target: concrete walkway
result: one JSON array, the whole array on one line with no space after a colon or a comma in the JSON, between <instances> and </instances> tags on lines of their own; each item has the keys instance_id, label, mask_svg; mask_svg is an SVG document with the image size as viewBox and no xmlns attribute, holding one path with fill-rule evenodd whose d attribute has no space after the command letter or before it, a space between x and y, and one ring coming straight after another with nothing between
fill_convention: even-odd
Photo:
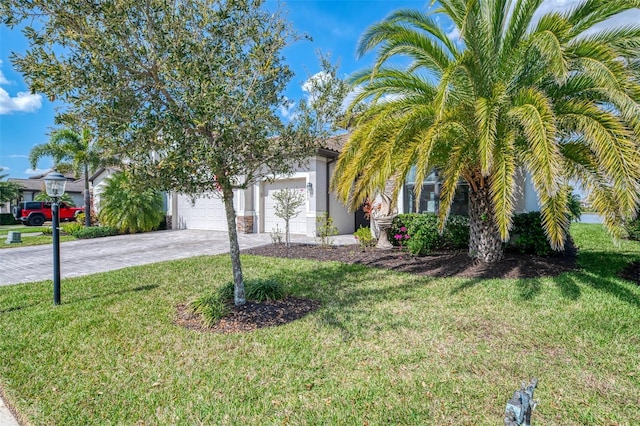
<instances>
[{"instance_id":1,"label":"concrete walkway","mask_svg":"<svg viewBox=\"0 0 640 426\"><path fill-rule=\"evenodd\" d=\"M229 244L226 232L193 230L175 230L73 241L61 243L61 278L67 278L90 274L157 262L191 257L201 255L211 255L229 253ZM52 247L48 245L39 245L0 250L0 285L6 285L52 279ZM272 240L268 234L238 234L240 249L270 244ZM351 234L333 237L336 244L354 244L355 240ZM292 235L292 243L313 243L315 238L299 235Z\"/></svg>"},{"instance_id":2,"label":"concrete walkway","mask_svg":"<svg viewBox=\"0 0 640 426\"><path fill-rule=\"evenodd\" d=\"M61 243L61 279L119 269L127 267L196 256L229 253L229 244L226 232L193 230L176 230L73 241ZM7 285L52 279L52 246L42 245L4 249L0 250L0 285ZM269 234L238 234L240 248L244 249L272 243ZM0 426L19 426L18 422L0 397ZM351 234L333 237L335 244L354 244L355 240ZM298 235L291 235L292 243L313 243L315 238Z\"/></svg>"}]
</instances>

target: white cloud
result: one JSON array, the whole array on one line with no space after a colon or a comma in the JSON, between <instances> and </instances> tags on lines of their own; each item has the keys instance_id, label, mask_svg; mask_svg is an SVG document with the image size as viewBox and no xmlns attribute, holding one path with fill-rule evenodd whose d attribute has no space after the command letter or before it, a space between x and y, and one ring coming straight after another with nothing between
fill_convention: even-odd
<instances>
[{"instance_id":1,"label":"white cloud","mask_svg":"<svg viewBox=\"0 0 640 426\"><path fill-rule=\"evenodd\" d=\"M330 74L324 71L320 71L312 76L306 81L303 83L302 88L303 91L308 94L309 100L311 103L315 98L316 90L322 87L326 84L330 82L332 78Z\"/></svg>"},{"instance_id":2,"label":"white cloud","mask_svg":"<svg viewBox=\"0 0 640 426\"><path fill-rule=\"evenodd\" d=\"M614 16L591 28L586 31L585 34L593 33L608 28L614 28L626 25L637 25L640 21L640 9L635 8L624 12ZM545 14L552 12L566 12L582 4L586 0L544 0L534 15L533 22L536 23Z\"/></svg>"},{"instance_id":3,"label":"white cloud","mask_svg":"<svg viewBox=\"0 0 640 426\"><path fill-rule=\"evenodd\" d=\"M0 115L9 114L13 112L32 112L41 108L42 104L42 96L39 94L31 94L27 92L18 92L16 97L11 97L7 91L1 88L0 89Z\"/></svg>"},{"instance_id":4,"label":"white cloud","mask_svg":"<svg viewBox=\"0 0 640 426\"><path fill-rule=\"evenodd\" d=\"M446 34L449 39L457 43L459 40L460 42L460 32L458 28L457 27L453 27L453 29Z\"/></svg>"},{"instance_id":5,"label":"white cloud","mask_svg":"<svg viewBox=\"0 0 640 426\"><path fill-rule=\"evenodd\" d=\"M285 98L286 100L286 104L279 107L279 111L282 117L286 119L292 119L294 114L295 114L295 102L292 101L287 98Z\"/></svg>"},{"instance_id":6,"label":"white cloud","mask_svg":"<svg viewBox=\"0 0 640 426\"><path fill-rule=\"evenodd\" d=\"M1 69L2 64L2 60L0 60L0 84L5 84L3 85L10 84L10 81L6 79L6 78L3 73Z\"/></svg>"},{"instance_id":7,"label":"white cloud","mask_svg":"<svg viewBox=\"0 0 640 426\"><path fill-rule=\"evenodd\" d=\"M41 169L35 168L37 169L27 168L24 173L29 176L34 175L43 174L48 172L52 169Z\"/></svg>"},{"instance_id":8,"label":"white cloud","mask_svg":"<svg viewBox=\"0 0 640 426\"><path fill-rule=\"evenodd\" d=\"M29 156L24 154L11 154L13 155L8 155L9 158L29 158Z\"/></svg>"},{"instance_id":9,"label":"white cloud","mask_svg":"<svg viewBox=\"0 0 640 426\"><path fill-rule=\"evenodd\" d=\"M0 115L10 114L14 112L33 112L41 108L42 104L42 96L39 94L33 94L26 92L18 92L16 96L12 97L5 89L0 88ZM12 83L4 75L0 68L0 84L7 85ZM0 59L0 67L2 66L2 62Z\"/></svg>"}]
</instances>

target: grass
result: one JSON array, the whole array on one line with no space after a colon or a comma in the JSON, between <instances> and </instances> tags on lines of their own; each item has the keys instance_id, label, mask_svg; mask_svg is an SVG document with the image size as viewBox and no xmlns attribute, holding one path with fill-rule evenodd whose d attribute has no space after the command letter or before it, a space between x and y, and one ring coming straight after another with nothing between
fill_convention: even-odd
<instances>
[{"instance_id":1,"label":"grass","mask_svg":"<svg viewBox=\"0 0 640 426\"><path fill-rule=\"evenodd\" d=\"M33 226L13 225L2 225L0 228L0 236L6 236L10 230L11 231L25 233L31 233L42 232L51 226L43 226L37 227Z\"/></svg>"},{"instance_id":2,"label":"grass","mask_svg":"<svg viewBox=\"0 0 640 426\"><path fill-rule=\"evenodd\" d=\"M640 244L626 241L616 249L598 225L572 225L582 269L555 278L516 280L433 279L345 264L243 256L246 279L274 279L294 295L321 299L322 309L286 326L237 335L222 335L189 331L173 324L175 305L193 300L232 279L229 256L199 257L62 280L62 306L51 307L51 281L0 287L0 382L8 400L29 424L256 424L388 424L493 425L501 423L506 403L520 383L535 376L541 380L535 397L541 400L532 422L546 425L639 424L640 350L640 288L615 276L630 261L640 259Z\"/></svg>"},{"instance_id":3,"label":"grass","mask_svg":"<svg viewBox=\"0 0 640 426\"><path fill-rule=\"evenodd\" d=\"M24 235L29 234L41 233L51 228L50 226L41 226L41 227L17 225L2 225L0 228L0 249L5 249L29 246L51 244L52 242L52 235ZM7 236L10 231L18 232L22 233L21 237L22 243L17 243L5 244ZM68 235L60 235L60 241L62 242L75 240L75 237Z\"/></svg>"},{"instance_id":4,"label":"grass","mask_svg":"<svg viewBox=\"0 0 640 426\"><path fill-rule=\"evenodd\" d=\"M39 235L31 236L22 234L21 237L21 243L16 243L6 244L6 236L0 236L0 249L8 249L12 248L30 246L39 245L52 244L52 235ZM72 236L68 235L60 235L60 242L71 241L76 240L76 238Z\"/></svg>"}]
</instances>

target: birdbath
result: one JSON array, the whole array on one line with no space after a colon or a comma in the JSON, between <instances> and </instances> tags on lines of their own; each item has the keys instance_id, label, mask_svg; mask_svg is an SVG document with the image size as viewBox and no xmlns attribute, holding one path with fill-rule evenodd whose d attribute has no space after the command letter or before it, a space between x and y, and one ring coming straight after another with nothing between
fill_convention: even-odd
<instances>
[{"instance_id":1,"label":"birdbath","mask_svg":"<svg viewBox=\"0 0 640 426\"><path fill-rule=\"evenodd\" d=\"M391 215L389 216L383 216L375 218L376 223L379 228L380 232L376 248L386 250L393 249L393 245L389 242L389 233L392 223L393 219L396 215Z\"/></svg>"}]
</instances>

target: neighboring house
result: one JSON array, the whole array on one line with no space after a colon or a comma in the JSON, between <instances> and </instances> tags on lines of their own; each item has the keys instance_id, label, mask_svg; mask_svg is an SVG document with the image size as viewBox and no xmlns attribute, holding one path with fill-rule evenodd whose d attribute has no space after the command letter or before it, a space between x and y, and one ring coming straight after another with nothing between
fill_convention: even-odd
<instances>
[{"instance_id":1,"label":"neighboring house","mask_svg":"<svg viewBox=\"0 0 640 426\"><path fill-rule=\"evenodd\" d=\"M10 178L6 181L17 183L23 187L21 198L21 200L14 200L17 201L33 201L37 194L45 191L44 178L49 172L32 176L26 179L16 178ZM82 206L84 202L83 194L84 190L84 181L81 179L77 179L71 174L66 174L67 182L65 189L65 193L69 194L76 206Z\"/></svg>"}]
</instances>

